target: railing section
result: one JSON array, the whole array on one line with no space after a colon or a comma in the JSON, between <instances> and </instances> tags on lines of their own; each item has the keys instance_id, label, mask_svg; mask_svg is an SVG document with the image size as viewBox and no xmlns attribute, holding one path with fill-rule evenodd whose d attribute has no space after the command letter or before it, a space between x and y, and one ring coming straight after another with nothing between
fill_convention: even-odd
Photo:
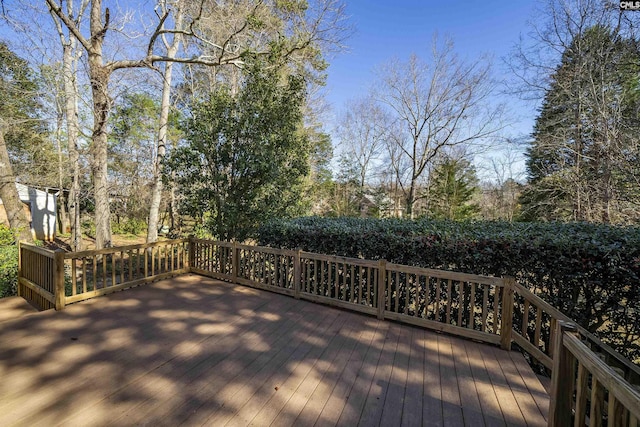
<instances>
[{"instance_id":1,"label":"railing section","mask_svg":"<svg viewBox=\"0 0 640 427\"><path fill-rule=\"evenodd\" d=\"M30 244L20 243L19 254L18 294L35 306L40 310L44 310L55 308L56 304L55 295L55 276L54 272L56 264L56 253Z\"/></svg>"},{"instance_id":2,"label":"railing section","mask_svg":"<svg viewBox=\"0 0 640 427\"><path fill-rule=\"evenodd\" d=\"M501 334L510 331L511 326L503 314L503 305L505 298L507 302L504 306L509 306L511 300L510 287L504 285L507 279L412 267L395 264L385 264L385 280L384 317L455 334L495 344L501 344Z\"/></svg>"},{"instance_id":3,"label":"railing section","mask_svg":"<svg viewBox=\"0 0 640 427\"><path fill-rule=\"evenodd\" d=\"M370 314L379 314L378 302L379 288L379 263L375 261L370 261L359 259L324 255L305 252L299 252L297 256L300 264L299 272L299 287L295 296L299 298L345 308Z\"/></svg>"},{"instance_id":4,"label":"railing section","mask_svg":"<svg viewBox=\"0 0 640 427\"><path fill-rule=\"evenodd\" d=\"M554 331L555 347L558 351L553 360L551 401L549 419L549 426L599 426L606 425L611 427L624 426L638 427L640 417L640 392L608 365L582 341L575 325L560 320Z\"/></svg>"},{"instance_id":5,"label":"railing section","mask_svg":"<svg viewBox=\"0 0 640 427\"><path fill-rule=\"evenodd\" d=\"M162 241L148 244L142 244L69 253L64 253L65 265L64 296L64 304L68 304L168 277L189 272L189 243L188 239Z\"/></svg>"},{"instance_id":6,"label":"railing section","mask_svg":"<svg viewBox=\"0 0 640 427\"><path fill-rule=\"evenodd\" d=\"M317 254L304 252L192 239L192 264L191 271L212 277L309 300L376 315L380 317L422 326L508 347L511 340L511 312L502 310L513 306L511 279L507 279L388 264L384 261L374 261Z\"/></svg>"},{"instance_id":7,"label":"railing section","mask_svg":"<svg viewBox=\"0 0 640 427\"><path fill-rule=\"evenodd\" d=\"M190 257L190 271L199 274L222 280L233 280L232 253L233 243L191 238L190 241L191 248Z\"/></svg>"},{"instance_id":8,"label":"railing section","mask_svg":"<svg viewBox=\"0 0 640 427\"><path fill-rule=\"evenodd\" d=\"M513 341L532 357L534 362L538 363L550 372L553 367L556 327L560 321L574 323L571 319L524 287L514 282L513 329L512 335ZM586 346L619 375L633 385L640 385L640 368L601 341L594 335L582 327L576 325L576 332Z\"/></svg>"}]
</instances>

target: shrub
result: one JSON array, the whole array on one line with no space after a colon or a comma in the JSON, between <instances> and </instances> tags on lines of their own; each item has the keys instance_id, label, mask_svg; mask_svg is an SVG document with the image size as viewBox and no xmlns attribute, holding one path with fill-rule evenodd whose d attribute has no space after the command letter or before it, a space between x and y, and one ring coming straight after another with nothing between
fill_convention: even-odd
<instances>
[{"instance_id":1,"label":"shrub","mask_svg":"<svg viewBox=\"0 0 640 427\"><path fill-rule=\"evenodd\" d=\"M640 285L640 228L577 223L450 222L446 221L386 219L382 220L351 218L325 219L312 217L289 220L271 221L260 228L258 235L259 244L290 249L300 248L306 251L369 259L384 259L394 263L480 274L500 276L510 275L552 304L625 355L633 359L640 359Z\"/></svg>"},{"instance_id":2,"label":"shrub","mask_svg":"<svg viewBox=\"0 0 640 427\"><path fill-rule=\"evenodd\" d=\"M147 230L147 225L146 221L139 219L132 218L128 218L120 222L112 222L112 232L115 234L126 234L139 235Z\"/></svg>"},{"instance_id":3,"label":"shrub","mask_svg":"<svg viewBox=\"0 0 640 427\"><path fill-rule=\"evenodd\" d=\"M14 232L7 226L0 224L0 298L17 295L18 254L18 250L16 244Z\"/></svg>"}]
</instances>

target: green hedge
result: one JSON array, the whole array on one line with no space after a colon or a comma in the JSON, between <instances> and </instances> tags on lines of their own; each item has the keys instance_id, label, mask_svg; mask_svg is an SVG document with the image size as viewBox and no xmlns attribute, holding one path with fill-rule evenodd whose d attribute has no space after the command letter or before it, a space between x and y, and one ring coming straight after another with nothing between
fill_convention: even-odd
<instances>
[{"instance_id":1,"label":"green hedge","mask_svg":"<svg viewBox=\"0 0 640 427\"><path fill-rule=\"evenodd\" d=\"M18 257L18 249L15 243L15 236L12 230L6 226L0 223L0 298L17 295L17 289Z\"/></svg>"},{"instance_id":2,"label":"green hedge","mask_svg":"<svg viewBox=\"0 0 640 427\"><path fill-rule=\"evenodd\" d=\"M384 259L394 263L496 276L511 275L523 285L528 287L619 351L639 363L640 354L640 228L576 223L452 222L446 221L342 218L332 219L309 217L290 220L272 221L262 226L258 233L259 244L269 246L368 259Z\"/></svg>"}]
</instances>

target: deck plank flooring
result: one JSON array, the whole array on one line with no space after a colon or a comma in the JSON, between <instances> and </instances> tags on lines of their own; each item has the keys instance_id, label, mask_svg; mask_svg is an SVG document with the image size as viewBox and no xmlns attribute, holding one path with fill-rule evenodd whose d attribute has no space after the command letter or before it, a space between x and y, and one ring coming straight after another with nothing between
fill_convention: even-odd
<instances>
[{"instance_id":1,"label":"deck plank flooring","mask_svg":"<svg viewBox=\"0 0 640 427\"><path fill-rule=\"evenodd\" d=\"M520 353L506 352L491 346L249 288L192 275L185 275L68 306L63 312L49 311L0 322L0 425L95 426L161 425L262 426L312 425L321 426L519 425L544 426L550 398Z\"/></svg>"}]
</instances>

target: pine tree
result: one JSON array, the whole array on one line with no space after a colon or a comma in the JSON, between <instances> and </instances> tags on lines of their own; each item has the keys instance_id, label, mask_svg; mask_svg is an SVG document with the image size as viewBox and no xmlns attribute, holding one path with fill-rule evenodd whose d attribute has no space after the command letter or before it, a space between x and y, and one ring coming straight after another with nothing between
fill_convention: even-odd
<instances>
[{"instance_id":1,"label":"pine tree","mask_svg":"<svg viewBox=\"0 0 640 427\"><path fill-rule=\"evenodd\" d=\"M471 201L478 188L478 182L475 170L468 160L458 159L447 157L437 164L430 176L429 194L428 201L428 215L434 219L462 220L471 218L479 212L479 207Z\"/></svg>"},{"instance_id":2,"label":"pine tree","mask_svg":"<svg viewBox=\"0 0 640 427\"><path fill-rule=\"evenodd\" d=\"M622 213L637 196L629 192L628 183L636 177L631 159L637 154L638 115L637 91L633 83L636 79L640 56L633 40L623 38L606 27L594 26L575 39L564 53L560 64L553 75L536 123L531 144L527 152L527 165L529 184L521 196L522 218L528 220L567 220L613 222L621 222L630 219Z\"/></svg>"}]
</instances>

